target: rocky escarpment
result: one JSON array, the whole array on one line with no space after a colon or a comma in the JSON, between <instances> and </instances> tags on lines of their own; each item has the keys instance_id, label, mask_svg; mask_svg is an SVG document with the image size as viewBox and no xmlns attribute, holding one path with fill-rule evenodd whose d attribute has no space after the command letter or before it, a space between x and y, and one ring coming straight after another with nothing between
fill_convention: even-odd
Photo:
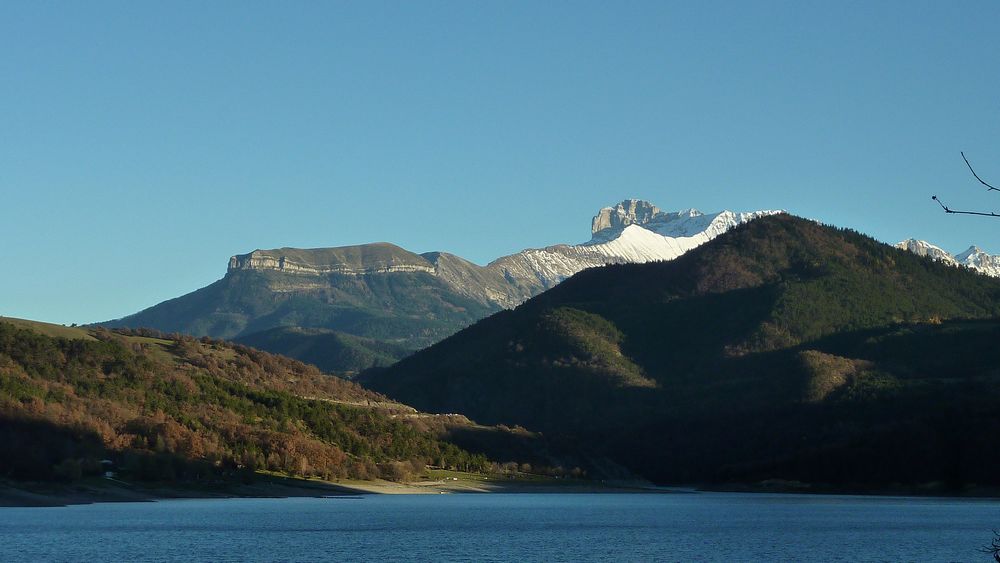
<instances>
[{"instance_id":1,"label":"rocky escarpment","mask_svg":"<svg viewBox=\"0 0 1000 563\"><path fill-rule=\"evenodd\" d=\"M435 273L435 267L424 258L399 247L388 243L374 243L362 245L332 248L309 249L284 248L272 250L255 250L247 254L232 256L229 261L228 271L241 270L274 271L286 273L316 275L336 274L347 275L360 275L378 273L409 272L420 272Z\"/></svg>"},{"instance_id":2,"label":"rocky escarpment","mask_svg":"<svg viewBox=\"0 0 1000 563\"><path fill-rule=\"evenodd\" d=\"M616 229L620 230L632 224L642 225L648 223L661 213L660 209L645 200L630 199L622 202L613 207L603 207L592 220L592 234L595 235L607 229Z\"/></svg>"},{"instance_id":3,"label":"rocky escarpment","mask_svg":"<svg viewBox=\"0 0 1000 563\"><path fill-rule=\"evenodd\" d=\"M375 243L366 245L315 249L286 248L271 250L256 250L251 253L230 257L228 273L250 271L288 274L270 279L269 287L274 291L286 293L301 290L315 290L322 289L336 282L331 276L358 276L423 273L435 276L457 294L470 298L485 306L501 308L513 307L537 293L535 286L505 279L497 270L480 266L449 253L435 252L416 254L389 243Z\"/></svg>"}]
</instances>

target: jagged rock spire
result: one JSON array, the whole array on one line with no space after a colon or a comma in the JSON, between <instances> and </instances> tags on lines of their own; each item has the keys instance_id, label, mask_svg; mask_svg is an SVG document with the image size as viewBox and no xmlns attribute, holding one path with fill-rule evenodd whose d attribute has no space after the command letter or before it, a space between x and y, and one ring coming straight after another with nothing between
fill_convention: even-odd
<instances>
[{"instance_id":1,"label":"jagged rock spire","mask_svg":"<svg viewBox=\"0 0 1000 563\"><path fill-rule=\"evenodd\" d=\"M607 229L620 229L632 224L642 225L648 223L662 211L648 201L634 199L627 199L612 207L602 208L592 220L592 235Z\"/></svg>"}]
</instances>

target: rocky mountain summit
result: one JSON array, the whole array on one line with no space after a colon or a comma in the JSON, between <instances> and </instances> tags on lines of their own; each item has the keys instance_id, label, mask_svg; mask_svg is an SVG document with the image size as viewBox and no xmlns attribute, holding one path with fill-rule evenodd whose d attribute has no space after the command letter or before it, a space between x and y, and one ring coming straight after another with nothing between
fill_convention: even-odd
<instances>
[{"instance_id":1,"label":"rocky mountain summit","mask_svg":"<svg viewBox=\"0 0 1000 563\"><path fill-rule=\"evenodd\" d=\"M241 270L269 270L289 273L315 275L335 274L350 275L360 275L374 273L410 272L422 271L434 273L434 266L421 256L394 245L382 242L362 245L331 248L308 249L284 248L273 250L255 250L251 253L230 257L228 271Z\"/></svg>"},{"instance_id":2,"label":"rocky mountain summit","mask_svg":"<svg viewBox=\"0 0 1000 563\"><path fill-rule=\"evenodd\" d=\"M925 256L937 261L954 266L959 265L955 257L943 249L928 242L911 238L896 244L896 247L911 252L920 256Z\"/></svg>"},{"instance_id":3,"label":"rocky mountain summit","mask_svg":"<svg viewBox=\"0 0 1000 563\"><path fill-rule=\"evenodd\" d=\"M230 258L227 275L236 272L272 272L282 274L269 286L275 291L284 292L330 286L331 276L364 277L373 275L425 273L435 277L452 291L474 300L483 306L505 308L514 306L533 295L530 288L521 287L513 280L508 280L495 270L477 265L453 254L442 252L414 253L392 244L385 242L343 247L308 249L284 248L269 250L257 250Z\"/></svg>"},{"instance_id":4,"label":"rocky mountain summit","mask_svg":"<svg viewBox=\"0 0 1000 563\"><path fill-rule=\"evenodd\" d=\"M662 213L660 209L648 202L634 199L630 199L622 202L613 207L602 208L592 220L592 233L595 235L608 229L621 229L633 224L646 224Z\"/></svg>"},{"instance_id":5,"label":"rocky mountain summit","mask_svg":"<svg viewBox=\"0 0 1000 563\"><path fill-rule=\"evenodd\" d=\"M967 250L955 256L955 259L961 264L985 274L995 277L1000 277L1000 255L990 255L979 248L975 246L970 246Z\"/></svg>"}]
</instances>

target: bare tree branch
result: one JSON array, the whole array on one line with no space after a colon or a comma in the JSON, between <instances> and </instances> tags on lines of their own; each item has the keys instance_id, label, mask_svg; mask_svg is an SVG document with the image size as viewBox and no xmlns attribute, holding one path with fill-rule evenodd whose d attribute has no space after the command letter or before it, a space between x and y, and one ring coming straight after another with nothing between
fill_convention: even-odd
<instances>
[{"instance_id":1,"label":"bare tree branch","mask_svg":"<svg viewBox=\"0 0 1000 563\"><path fill-rule=\"evenodd\" d=\"M988 188L988 191L1000 191L999 189L982 180L974 170L966 157L965 158L964 152L961 152L963 159L967 165L974 177L982 184Z\"/></svg>"},{"instance_id":2,"label":"bare tree branch","mask_svg":"<svg viewBox=\"0 0 1000 563\"><path fill-rule=\"evenodd\" d=\"M980 552L986 553L992 555L994 559L997 563L1000 563L1000 534L994 529L994 537L990 545L980 548Z\"/></svg>"},{"instance_id":3,"label":"bare tree branch","mask_svg":"<svg viewBox=\"0 0 1000 563\"><path fill-rule=\"evenodd\" d=\"M931 198L938 203L947 214L956 214L973 215L1000 218L1000 213L994 212L965 211L959 210L955 210L945 205L936 195ZM996 191L1000 192L1000 188L995 187L983 180L975 171L963 151L960 153L970 171L977 181L987 188L987 191Z\"/></svg>"},{"instance_id":4,"label":"bare tree branch","mask_svg":"<svg viewBox=\"0 0 1000 563\"><path fill-rule=\"evenodd\" d=\"M1000 214L993 212L986 212L966 211L954 210L948 207L936 196L932 196L932 199L939 203L945 212L951 214L963 214L984 216L995 217L1000 217Z\"/></svg>"}]
</instances>

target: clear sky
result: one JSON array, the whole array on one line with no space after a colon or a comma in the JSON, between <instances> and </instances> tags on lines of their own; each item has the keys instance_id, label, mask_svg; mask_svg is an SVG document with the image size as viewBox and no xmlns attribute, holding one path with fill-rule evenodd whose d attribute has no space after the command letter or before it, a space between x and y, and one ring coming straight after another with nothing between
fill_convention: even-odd
<instances>
[{"instance_id":1,"label":"clear sky","mask_svg":"<svg viewBox=\"0 0 1000 563\"><path fill-rule=\"evenodd\" d=\"M843 1L587 2L45 2L28 0L0 4L0 314L77 324L121 317L222 278L229 256L258 248L335 246L387 240L417 252L446 250L480 263L524 248L588 240L591 215L629 196L647 199L668 210L694 207L706 211L778 208L894 242L916 236L958 253L972 243L1000 254L1000 219L947 216L929 199L934 193L955 208L1000 210L1000 197L980 190L958 154L964 149L982 177L1000 182L1000 2Z\"/></svg>"}]
</instances>

